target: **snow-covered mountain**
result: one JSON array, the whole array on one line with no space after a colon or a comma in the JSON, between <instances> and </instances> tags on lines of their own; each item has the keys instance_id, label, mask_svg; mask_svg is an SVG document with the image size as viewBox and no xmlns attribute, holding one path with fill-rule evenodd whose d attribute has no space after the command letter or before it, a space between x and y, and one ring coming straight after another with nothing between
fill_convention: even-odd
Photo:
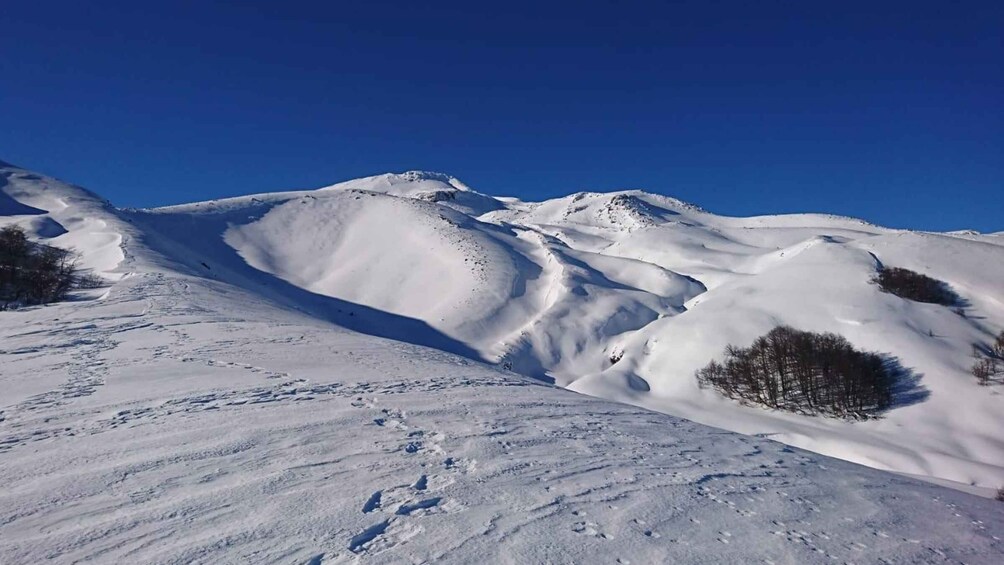
<instances>
[{"instance_id":1,"label":"snow-covered mountain","mask_svg":"<svg viewBox=\"0 0 1004 565\"><path fill-rule=\"evenodd\" d=\"M351 304L425 323L430 331L395 326L384 320L351 323L355 329L459 353L593 395L634 404L747 434L767 434L783 442L879 468L992 488L1004 482L1004 439L997 434L1004 402L998 391L979 386L970 373L972 344L986 342L1004 326L1004 241L997 235L924 233L886 229L853 219L811 214L741 218L720 217L674 199L642 192L583 193L535 204L480 195L450 176L436 173L413 172L348 181L316 191L275 193L136 212L130 217L182 248L192 265L209 264L216 275L258 292L263 287L316 313L318 296L338 300L333 319L342 324ZM892 355L919 380L924 402L906 402L880 419L859 423L746 408L698 386L693 373L731 344L744 345L779 324L841 334L860 347ZM943 306L912 302L880 291L871 281L879 264L914 269L949 283L969 304L965 317Z\"/></svg>"},{"instance_id":2,"label":"snow-covered mountain","mask_svg":"<svg viewBox=\"0 0 1004 565\"><path fill-rule=\"evenodd\" d=\"M109 279L110 287L58 305L0 313L0 480L0 561L214 562L469 561L556 562L770 562L998 561L1004 529L1004 504L836 460L919 476L986 496L1004 482L1001 394L993 387L979 387L969 372L971 348L1004 328L1004 242L999 234L935 234L886 229L848 218L809 214L739 218L721 217L671 198L638 191L576 194L536 204L481 194L446 174L420 172L380 175L315 190L271 193L148 210L120 210L83 189L0 162L0 224L19 223L35 238L78 250L83 265ZM879 419L855 422L745 407L698 387L693 373L731 344L745 345L777 324L842 334L857 346L894 356L919 384ZM906 267L946 281L966 302L964 313L883 293L870 281L879 265Z\"/></svg>"}]
</instances>

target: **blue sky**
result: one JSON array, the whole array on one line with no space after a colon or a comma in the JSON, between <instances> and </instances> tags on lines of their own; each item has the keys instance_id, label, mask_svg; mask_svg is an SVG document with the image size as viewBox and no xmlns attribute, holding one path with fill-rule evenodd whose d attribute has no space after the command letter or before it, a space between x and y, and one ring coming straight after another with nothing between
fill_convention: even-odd
<instances>
[{"instance_id":1,"label":"blue sky","mask_svg":"<svg viewBox=\"0 0 1004 565\"><path fill-rule=\"evenodd\" d=\"M639 188L671 195L726 215L814 211L856 216L893 227L1004 231L1004 2L462 2L7 2L0 17L0 158L87 186L122 206L150 206L264 191L315 187L359 176L412 169L447 171L484 192L539 200L579 190Z\"/></svg>"}]
</instances>

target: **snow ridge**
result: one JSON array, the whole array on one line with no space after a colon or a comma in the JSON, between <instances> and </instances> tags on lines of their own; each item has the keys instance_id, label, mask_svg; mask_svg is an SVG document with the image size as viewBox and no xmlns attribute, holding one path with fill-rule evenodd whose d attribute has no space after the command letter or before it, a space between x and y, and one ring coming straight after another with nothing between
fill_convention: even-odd
<instances>
[{"instance_id":1,"label":"snow ridge","mask_svg":"<svg viewBox=\"0 0 1004 565\"><path fill-rule=\"evenodd\" d=\"M478 193L449 175L416 171L364 178L317 190L270 193L147 210L119 210L85 190L3 164L0 226L17 222L37 238L76 248L84 264L108 279L110 287L49 307L0 313L0 461L0 562L121 561L467 562L489 556L526 562L579 561L649 562L945 560L992 563L999 559L1004 520L996 502L841 461L917 476L985 496L1004 481L1004 442L988 431L1000 428L1001 396L967 374L971 347L1004 328L1004 249L995 235L913 233L822 214L725 218L670 198L637 191L580 193L535 204ZM880 419L858 422L775 412L738 404L698 387L692 373L731 344L744 346L777 324L842 334L856 346L893 355L926 389L923 402L901 403ZM911 268L947 282L966 301L961 312L883 294L870 282L879 264Z\"/></svg>"}]
</instances>

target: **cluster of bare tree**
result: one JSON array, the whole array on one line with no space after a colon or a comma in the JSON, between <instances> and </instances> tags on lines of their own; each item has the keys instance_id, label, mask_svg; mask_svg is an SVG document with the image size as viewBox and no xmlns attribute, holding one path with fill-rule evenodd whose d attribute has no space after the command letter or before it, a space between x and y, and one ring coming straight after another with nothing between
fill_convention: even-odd
<instances>
[{"instance_id":1,"label":"cluster of bare tree","mask_svg":"<svg viewBox=\"0 0 1004 565\"><path fill-rule=\"evenodd\" d=\"M974 363L971 369L972 373L979 383L984 386L990 385L993 380L1004 372L1004 337L1004 330L996 338L994 342L988 347L977 345L973 345L973 351Z\"/></svg>"},{"instance_id":2,"label":"cluster of bare tree","mask_svg":"<svg viewBox=\"0 0 1004 565\"><path fill-rule=\"evenodd\" d=\"M883 291L914 301L938 304L946 306L957 306L960 302L959 298L946 283L917 272L902 268L894 267L884 268L879 271L874 280Z\"/></svg>"},{"instance_id":3,"label":"cluster of bare tree","mask_svg":"<svg viewBox=\"0 0 1004 565\"><path fill-rule=\"evenodd\" d=\"M96 278L84 274L76 267L74 254L68 250L29 241L23 229L17 226L8 226L0 229L0 310L4 310L22 305L31 305L52 302L64 299L72 289L96 285Z\"/></svg>"},{"instance_id":4,"label":"cluster of bare tree","mask_svg":"<svg viewBox=\"0 0 1004 565\"><path fill-rule=\"evenodd\" d=\"M804 332L787 326L779 326L759 338L748 348L729 346L725 350L726 358L723 362L712 361L697 372L698 382L703 386L711 386L729 397L789 411L863 417L891 406L896 375L879 354L855 350L845 338L836 334Z\"/></svg>"}]
</instances>

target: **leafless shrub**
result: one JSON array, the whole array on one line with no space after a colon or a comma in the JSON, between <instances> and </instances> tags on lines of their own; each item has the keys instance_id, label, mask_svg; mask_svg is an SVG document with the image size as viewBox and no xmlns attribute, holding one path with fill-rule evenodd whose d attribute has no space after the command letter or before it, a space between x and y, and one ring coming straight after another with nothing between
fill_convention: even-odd
<instances>
[{"instance_id":1,"label":"leafless shrub","mask_svg":"<svg viewBox=\"0 0 1004 565\"><path fill-rule=\"evenodd\" d=\"M785 326L779 326L759 338L747 349L730 345L726 349L724 362L712 361L696 373L701 386L711 386L729 397L777 408L799 412L865 416L891 406L896 375L878 354L855 350L847 340L837 334L804 332Z\"/></svg>"},{"instance_id":2,"label":"leafless shrub","mask_svg":"<svg viewBox=\"0 0 1004 565\"><path fill-rule=\"evenodd\" d=\"M874 279L883 291L911 300L948 306L958 306L961 300L946 283L917 272L902 268L894 267L887 267L880 270Z\"/></svg>"},{"instance_id":3,"label":"leafless shrub","mask_svg":"<svg viewBox=\"0 0 1004 565\"><path fill-rule=\"evenodd\" d=\"M996 374L996 364L994 359L988 358L983 358L977 360L973 365L971 369L972 374L976 378L978 383L983 386L989 386L991 377Z\"/></svg>"},{"instance_id":4,"label":"leafless shrub","mask_svg":"<svg viewBox=\"0 0 1004 565\"><path fill-rule=\"evenodd\" d=\"M1000 360L1004 360L1004 330L1002 330L995 340L990 349L992 355L996 358Z\"/></svg>"},{"instance_id":5,"label":"leafless shrub","mask_svg":"<svg viewBox=\"0 0 1004 565\"><path fill-rule=\"evenodd\" d=\"M29 241L23 229L17 226L8 226L0 229L0 311L23 305L42 304L62 300L74 289L97 286L102 282L99 278L84 273L76 266L76 255L69 250Z\"/></svg>"},{"instance_id":6,"label":"leafless shrub","mask_svg":"<svg viewBox=\"0 0 1004 565\"><path fill-rule=\"evenodd\" d=\"M1001 365L1004 364L1004 331L1002 331L989 346L981 344L974 344L972 348L972 354L974 362L971 368L971 372L979 384L985 386L992 384L1001 373Z\"/></svg>"}]
</instances>

